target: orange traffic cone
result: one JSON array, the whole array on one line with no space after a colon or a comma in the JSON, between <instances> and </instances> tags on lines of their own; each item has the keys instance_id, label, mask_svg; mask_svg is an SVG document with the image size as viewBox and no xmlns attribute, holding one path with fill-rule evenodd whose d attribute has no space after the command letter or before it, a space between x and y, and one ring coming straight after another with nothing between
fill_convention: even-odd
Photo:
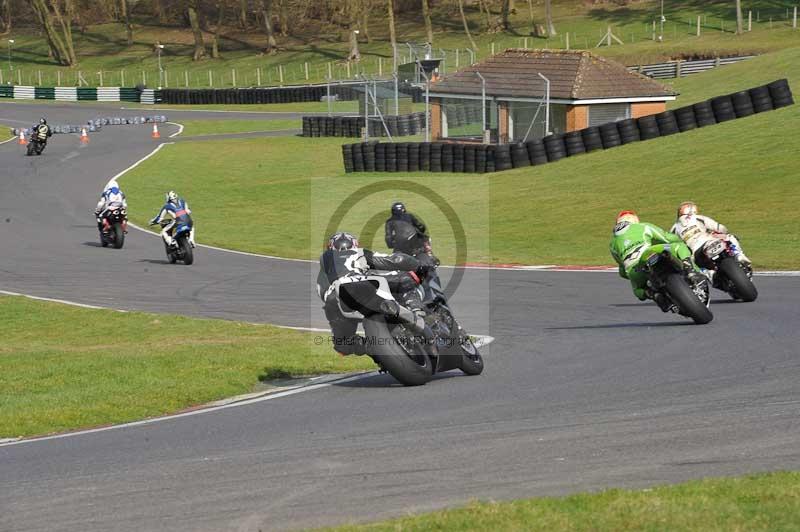
<instances>
[{"instance_id":1,"label":"orange traffic cone","mask_svg":"<svg viewBox=\"0 0 800 532\"><path fill-rule=\"evenodd\" d=\"M22 130L20 130L19 135L19 139L18 144L21 145L27 145L28 143L26 139L25 140L24 131Z\"/></svg>"},{"instance_id":2,"label":"orange traffic cone","mask_svg":"<svg viewBox=\"0 0 800 532\"><path fill-rule=\"evenodd\" d=\"M85 127L81 129L80 142L83 144L88 144L90 140Z\"/></svg>"},{"instance_id":3,"label":"orange traffic cone","mask_svg":"<svg viewBox=\"0 0 800 532\"><path fill-rule=\"evenodd\" d=\"M160 138L160 134L156 123L154 123L153 126L152 138L155 139L156 139Z\"/></svg>"}]
</instances>

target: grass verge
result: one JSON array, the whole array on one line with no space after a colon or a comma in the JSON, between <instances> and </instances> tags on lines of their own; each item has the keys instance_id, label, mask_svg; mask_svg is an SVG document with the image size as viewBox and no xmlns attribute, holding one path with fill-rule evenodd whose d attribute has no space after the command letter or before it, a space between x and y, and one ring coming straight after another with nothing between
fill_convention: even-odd
<instances>
[{"instance_id":1,"label":"grass verge","mask_svg":"<svg viewBox=\"0 0 800 532\"><path fill-rule=\"evenodd\" d=\"M369 524L345 526L326 530L341 532L418 531L440 530L455 531L484 530L527 531L531 530L554 531L610 531L633 530L708 531L746 530L771 532L796 530L800 517L800 472L777 472L736 478L710 479L635 491L614 489L592 494L583 494L560 498L544 498L520 500L511 502L476 502L461 508Z\"/></svg>"},{"instance_id":2,"label":"grass verge","mask_svg":"<svg viewBox=\"0 0 800 532\"><path fill-rule=\"evenodd\" d=\"M175 412L188 407L252 391L263 381L279 378L372 369L371 360L338 357L328 346L315 345L314 334L261 325L134 312L124 313L105 310L92 310L16 297L0 296L0 321L3 325L3 341L0 347L0 437L30 436L107 424L126 422ZM114 342L109 341L107 330L115 330Z\"/></svg>"},{"instance_id":3,"label":"grass verge","mask_svg":"<svg viewBox=\"0 0 800 532\"><path fill-rule=\"evenodd\" d=\"M261 132L288 130L296 130L302 128L302 123L298 120L185 120L180 122L185 128L182 134L183 137L220 134Z\"/></svg>"}]
</instances>

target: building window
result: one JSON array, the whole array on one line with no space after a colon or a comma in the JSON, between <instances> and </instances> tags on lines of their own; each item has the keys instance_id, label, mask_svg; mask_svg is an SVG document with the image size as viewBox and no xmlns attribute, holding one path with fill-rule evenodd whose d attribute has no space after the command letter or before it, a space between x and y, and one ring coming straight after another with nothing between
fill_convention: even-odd
<instances>
[{"instance_id":1,"label":"building window","mask_svg":"<svg viewBox=\"0 0 800 532\"><path fill-rule=\"evenodd\" d=\"M626 119L631 117L631 107L629 103L622 103L620 104L597 104L589 106L589 126L598 126L610 122L614 122Z\"/></svg>"},{"instance_id":2,"label":"building window","mask_svg":"<svg viewBox=\"0 0 800 532\"><path fill-rule=\"evenodd\" d=\"M528 141L546 136L545 125L545 107L537 102L515 102L510 103L511 136L510 141L522 142L527 137ZM559 104L550 104L550 133L563 133L566 129L566 106Z\"/></svg>"}]
</instances>

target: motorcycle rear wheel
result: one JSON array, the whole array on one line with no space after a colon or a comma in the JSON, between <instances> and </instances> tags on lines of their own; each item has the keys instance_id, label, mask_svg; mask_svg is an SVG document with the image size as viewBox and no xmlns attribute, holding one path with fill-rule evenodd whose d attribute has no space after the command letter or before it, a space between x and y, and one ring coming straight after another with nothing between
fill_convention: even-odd
<instances>
[{"instance_id":1,"label":"motorcycle rear wheel","mask_svg":"<svg viewBox=\"0 0 800 532\"><path fill-rule=\"evenodd\" d=\"M191 265L193 262L193 250L189 241L188 238L182 238L179 244L182 251L184 265Z\"/></svg>"},{"instance_id":2,"label":"motorcycle rear wheel","mask_svg":"<svg viewBox=\"0 0 800 532\"><path fill-rule=\"evenodd\" d=\"M415 386L424 385L432 378L433 368L431 359L426 354L418 353L411 353L400 344L405 338L398 339L392 334L391 325L387 323L383 315L373 315L364 320L363 325L367 339L371 345L371 356L398 381L405 386Z\"/></svg>"},{"instance_id":3,"label":"motorcycle rear wheel","mask_svg":"<svg viewBox=\"0 0 800 532\"><path fill-rule=\"evenodd\" d=\"M123 248L125 236L122 227L120 223L115 223L113 227L114 239L113 246L115 249L119 249Z\"/></svg>"},{"instance_id":4,"label":"motorcycle rear wheel","mask_svg":"<svg viewBox=\"0 0 800 532\"><path fill-rule=\"evenodd\" d=\"M681 314L690 318L697 324L707 324L713 320L713 315L703 302L698 298L682 275L677 273L672 273L666 278L665 289L674 303L679 307Z\"/></svg>"},{"instance_id":5,"label":"motorcycle rear wheel","mask_svg":"<svg viewBox=\"0 0 800 532\"><path fill-rule=\"evenodd\" d=\"M727 257L721 261L718 268L720 273L724 274L734 287L734 289L730 295L735 299L740 299L745 302L750 302L755 301L758 296L758 291L743 269L739 266L738 262L735 258Z\"/></svg>"}]
</instances>

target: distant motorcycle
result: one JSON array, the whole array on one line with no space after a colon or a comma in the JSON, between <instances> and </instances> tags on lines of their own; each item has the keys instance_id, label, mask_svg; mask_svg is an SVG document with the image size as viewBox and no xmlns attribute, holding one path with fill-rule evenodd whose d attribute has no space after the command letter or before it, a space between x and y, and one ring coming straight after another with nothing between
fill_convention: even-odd
<instances>
[{"instance_id":1,"label":"distant motorcycle","mask_svg":"<svg viewBox=\"0 0 800 532\"><path fill-rule=\"evenodd\" d=\"M126 233L127 233L127 213L121 202L111 202L105 209L101 218L102 227L100 229L100 241L103 248L112 245L115 249L119 249L123 247Z\"/></svg>"},{"instance_id":2,"label":"distant motorcycle","mask_svg":"<svg viewBox=\"0 0 800 532\"><path fill-rule=\"evenodd\" d=\"M642 251L637 268L648 274L648 285L652 290L665 294L671 303L670 311L691 318L696 324L707 324L713 320L713 315L709 309L710 299L710 291L709 282L705 275L687 269L685 265L673 257L670 252L670 246L686 244L661 244L652 246Z\"/></svg>"},{"instance_id":3,"label":"distant motorcycle","mask_svg":"<svg viewBox=\"0 0 800 532\"><path fill-rule=\"evenodd\" d=\"M41 155L44 150L46 146L46 141L39 140L37 135L35 131L31 133L28 141L27 150L27 156L37 155Z\"/></svg>"},{"instance_id":4,"label":"distant motorcycle","mask_svg":"<svg viewBox=\"0 0 800 532\"><path fill-rule=\"evenodd\" d=\"M737 252L730 241L722 237L707 242L695 256L699 267L714 271L712 278L712 286L727 293L734 299L738 299L747 302L755 301L758 295L757 290L752 281L752 269L749 264L744 264L736 258Z\"/></svg>"},{"instance_id":5,"label":"distant motorcycle","mask_svg":"<svg viewBox=\"0 0 800 532\"><path fill-rule=\"evenodd\" d=\"M194 259L193 254L193 246L190 240L190 236L192 227L188 224L177 224L172 231L173 244L169 245L165 242L165 249L169 263L173 264L181 260L187 266L192 264ZM174 222L171 220L162 220L160 224L162 228Z\"/></svg>"}]
</instances>

